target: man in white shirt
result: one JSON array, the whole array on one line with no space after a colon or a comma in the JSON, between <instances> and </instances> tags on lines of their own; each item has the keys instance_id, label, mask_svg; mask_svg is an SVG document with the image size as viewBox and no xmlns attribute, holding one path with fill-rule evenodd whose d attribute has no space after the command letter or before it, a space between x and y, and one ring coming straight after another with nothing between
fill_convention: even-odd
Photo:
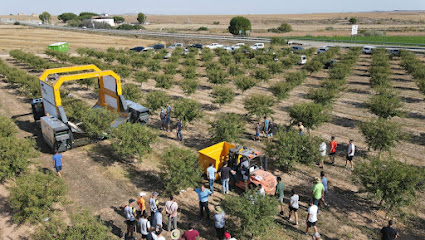
<instances>
[{"instance_id":1,"label":"man in white shirt","mask_svg":"<svg viewBox=\"0 0 425 240\"><path fill-rule=\"evenodd\" d=\"M322 142L319 147L319 149L321 157L319 164L320 169L321 168L324 168L324 158L325 160L327 153L326 155L327 151L327 147L325 142Z\"/></svg>"},{"instance_id":2,"label":"man in white shirt","mask_svg":"<svg viewBox=\"0 0 425 240\"><path fill-rule=\"evenodd\" d=\"M147 236L151 227L151 225L148 219L148 215L145 211L142 216L142 219L141 217L139 221L141 236L142 234L142 239L147 239Z\"/></svg>"},{"instance_id":3,"label":"man in white shirt","mask_svg":"<svg viewBox=\"0 0 425 240\"><path fill-rule=\"evenodd\" d=\"M177 202L174 201L174 197L172 196L170 196L170 200L165 203L165 208L168 218L167 231L171 232L171 225L173 221L174 230L175 229L177 229L177 214L178 206Z\"/></svg>"},{"instance_id":4,"label":"man in white shirt","mask_svg":"<svg viewBox=\"0 0 425 240\"><path fill-rule=\"evenodd\" d=\"M307 219L306 223L307 227L306 229L306 233L307 235L311 227L313 227L315 232L318 232L316 225L317 221L317 217L318 207L312 203L314 202L310 200L309 205Z\"/></svg>"},{"instance_id":5,"label":"man in white shirt","mask_svg":"<svg viewBox=\"0 0 425 240\"><path fill-rule=\"evenodd\" d=\"M352 161L354 156L355 150L355 146L353 142L353 140L349 140L349 142L347 154L346 160L345 167L347 167L347 163L350 162L351 168L349 169L353 170L353 165Z\"/></svg>"}]
</instances>

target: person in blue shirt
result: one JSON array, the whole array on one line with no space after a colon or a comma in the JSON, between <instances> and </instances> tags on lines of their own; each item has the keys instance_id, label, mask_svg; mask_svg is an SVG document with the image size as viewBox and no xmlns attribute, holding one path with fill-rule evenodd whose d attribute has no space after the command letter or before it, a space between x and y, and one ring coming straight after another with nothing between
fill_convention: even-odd
<instances>
[{"instance_id":1,"label":"person in blue shirt","mask_svg":"<svg viewBox=\"0 0 425 240\"><path fill-rule=\"evenodd\" d=\"M325 175L324 171L321 171L320 173L322 181L322 183L324 187L324 194L321 199L321 201L327 208L328 206L329 205L325 202L324 198L324 195L328 193L327 179Z\"/></svg>"},{"instance_id":2,"label":"person in blue shirt","mask_svg":"<svg viewBox=\"0 0 425 240\"><path fill-rule=\"evenodd\" d=\"M206 171L207 171L207 175L209 182L210 191L213 193L214 191L214 183L217 170L216 169L213 165L213 163L210 163L209 166Z\"/></svg>"},{"instance_id":3,"label":"person in blue shirt","mask_svg":"<svg viewBox=\"0 0 425 240\"><path fill-rule=\"evenodd\" d=\"M59 177L61 177L62 163L62 155L57 152L59 151L55 151L55 153L52 158L54 163L54 167L56 170Z\"/></svg>"},{"instance_id":4,"label":"person in blue shirt","mask_svg":"<svg viewBox=\"0 0 425 240\"><path fill-rule=\"evenodd\" d=\"M182 123L178 118L176 126L177 136L177 140L182 141L183 139L181 131L182 131Z\"/></svg>"},{"instance_id":5,"label":"person in blue shirt","mask_svg":"<svg viewBox=\"0 0 425 240\"><path fill-rule=\"evenodd\" d=\"M264 118L264 122L263 131L263 135L266 137L268 133L269 125L269 121L265 115Z\"/></svg>"},{"instance_id":6,"label":"person in blue shirt","mask_svg":"<svg viewBox=\"0 0 425 240\"><path fill-rule=\"evenodd\" d=\"M209 223L209 219L210 213L208 205L209 196L213 194L208 188L207 190L203 184L200 188L196 188L194 191L198 194L199 199L200 215L200 221L204 220L203 219L204 214L203 210L205 209L207 220L207 226Z\"/></svg>"}]
</instances>

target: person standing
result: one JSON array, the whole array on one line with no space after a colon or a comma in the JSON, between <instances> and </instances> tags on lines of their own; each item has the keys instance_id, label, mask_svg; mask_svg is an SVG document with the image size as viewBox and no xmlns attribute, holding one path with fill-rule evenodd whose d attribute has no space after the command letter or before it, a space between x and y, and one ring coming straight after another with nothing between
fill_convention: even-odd
<instances>
[{"instance_id":1,"label":"person standing","mask_svg":"<svg viewBox=\"0 0 425 240\"><path fill-rule=\"evenodd\" d=\"M330 149L329 156L329 160L330 160L332 165L335 165L335 159L337 143L334 136L331 136Z\"/></svg>"},{"instance_id":2,"label":"person standing","mask_svg":"<svg viewBox=\"0 0 425 240\"><path fill-rule=\"evenodd\" d=\"M134 231L136 224L136 217L135 210L132 206L132 204L135 200L134 199L130 199L128 203L129 204L125 206L124 211L126 217L127 233L127 237L133 238L134 236Z\"/></svg>"},{"instance_id":3,"label":"person standing","mask_svg":"<svg viewBox=\"0 0 425 240\"><path fill-rule=\"evenodd\" d=\"M278 184L277 183L275 195L277 197L280 204L281 212L280 210L280 215L284 215L284 182L283 184L282 180L280 176L276 178L278 179L277 180Z\"/></svg>"},{"instance_id":4,"label":"person standing","mask_svg":"<svg viewBox=\"0 0 425 240\"><path fill-rule=\"evenodd\" d=\"M322 201L324 202L323 196L324 192L324 187L320 178L316 178L316 183L313 188L312 192L313 198L312 200L315 206L319 207L319 201L323 200Z\"/></svg>"},{"instance_id":5,"label":"person standing","mask_svg":"<svg viewBox=\"0 0 425 240\"><path fill-rule=\"evenodd\" d=\"M289 208L289 212L288 221L289 219L290 221L292 212L294 212L295 220L295 225L298 225L298 214L297 212L299 208L299 195L296 194L294 189L291 190L292 196L290 197Z\"/></svg>"},{"instance_id":6,"label":"person standing","mask_svg":"<svg viewBox=\"0 0 425 240\"><path fill-rule=\"evenodd\" d=\"M172 196L170 196L170 200L165 203L165 208L168 218L167 231L171 231L171 224L173 221L173 229L177 229L177 223L178 219L177 216L178 206L177 202L174 201L174 197Z\"/></svg>"},{"instance_id":7,"label":"person standing","mask_svg":"<svg viewBox=\"0 0 425 240\"><path fill-rule=\"evenodd\" d=\"M158 202L157 198L159 194L157 192L153 192L151 198L150 197L149 202L151 212L151 216L152 220L151 218L152 221L155 213L158 209L158 206L157 208L159 201Z\"/></svg>"},{"instance_id":8,"label":"person standing","mask_svg":"<svg viewBox=\"0 0 425 240\"><path fill-rule=\"evenodd\" d=\"M162 214L163 208L161 207L160 206L156 212L155 212L152 223L153 226L156 230L161 229L162 229L163 223L162 218Z\"/></svg>"},{"instance_id":9,"label":"person standing","mask_svg":"<svg viewBox=\"0 0 425 240\"><path fill-rule=\"evenodd\" d=\"M321 181L324 187L324 191L322 196L321 201L327 208L328 206L329 205L325 202L324 198L324 195L328 193L328 188L327 179L325 175L324 171L320 171Z\"/></svg>"},{"instance_id":10,"label":"person standing","mask_svg":"<svg viewBox=\"0 0 425 240\"><path fill-rule=\"evenodd\" d=\"M324 168L324 161L326 157L327 149L326 143L324 142L322 142L319 147L320 155L321 155L320 162L318 164L320 168Z\"/></svg>"},{"instance_id":11,"label":"person standing","mask_svg":"<svg viewBox=\"0 0 425 240\"><path fill-rule=\"evenodd\" d=\"M269 126L267 134L267 138L268 142L270 142L273 136L274 126L272 121L270 119Z\"/></svg>"},{"instance_id":12,"label":"person standing","mask_svg":"<svg viewBox=\"0 0 425 240\"><path fill-rule=\"evenodd\" d=\"M351 167L350 169L353 170L353 165L352 161L355 153L355 146L353 142L353 140L349 140L348 150L347 153L345 166L347 169L347 164L349 160Z\"/></svg>"},{"instance_id":13,"label":"person standing","mask_svg":"<svg viewBox=\"0 0 425 240\"><path fill-rule=\"evenodd\" d=\"M224 162L223 165L223 167L219 169L218 173L221 179L222 185L222 190L223 194L227 194L229 191L229 186L230 174L232 170L228 166L228 162Z\"/></svg>"},{"instance_id":14,"label":"person standing","mask_svg":"<svg viewBox=\"0 0 425 240\"><path fill-rule=\"evenodd\" d=\"M166 127L165 122L166 118L166 114L163 109L162 107L161 109L160 115L161 125L161 130L166 130L165 125Z\"/></svg>"},{"instance_id":15,"label":"person standing","mask_svg":"<svg viewBox=\"0 0 425 240\"><path fill-rule=\"evenodd\" d=\"M258 143L259 142L261 141L260 136L260 124L261 123L257 122L256 127L256 132L255 139Z\"/></svg>"},{"instance_id":16,"label":"person standing","mask_svg":"<svg viewBox=\"0 0 425 240\"><path fill-rule=\"evenodd\" d=\"M188 230L183 233L182 238L185 240L196 240L197 237L199 237L199 232L193 228L193 224L191 223L190 222L188 228L190 229Z\"/></svg>"},{"instance_id":17,"label":"person standing","mask_svg":"<svg viewBox=\"0 0 425 240\"><path fill-rule=\"evenodd\" d=\"M203 219L204 213L204 209L205 209L207 220L207 224L208 226L209 222L210 213L208 205L209 196L213 194L210 190L207 189L206 190L204 185L201 185L201 187L194 190L198 195L199 200L200 216L200 221L204 220Z\"/></svg>"},{"instance_id":18,"label":"person standing","mask_svg":"<svg viewBox=\"0 0 425 240\"><path fill-rule=\"evenodd\" d=\"M269 119L268 121L267 116L264 116L263 131L263 136L266 137L268 133L269 127Z\"/></svg>"},{"instance_id":19,"label":"person standing","mask_svg":"<svg viewBox=\"0 0 425 240\"><path fill-rule=\"evenodd\" d=\"M172 109L170 105L168 104L166 107L166 111L167 115L171 115L171 111Z\"/></svg>"},{"instance_id":20,"label":"person standing","mask_svg":"<svg viewBox=\"0 0 425 240\"><path fill-rule=\"evenodd\" d=\"M304 135L305 128L302 123L303 122L299 122L298 125L299 136L300 134L301 136Z\"/></svg>"},{"instance_id":21,"label":"person standing","mask_svg":"<svg viewBox=\"0 0 425 240\"><path fill-rule=\"evenodd\" d=\"M218 240L222 240L224 239L224 235L225 217L225 213L223 209L219 206L215 207L216 213L214 216L215 223L215 227L216 233Z\"/></svg>"},{"instance_id":22,"label":"person standing","mask_svg":"<svg viewBox=\"0 0 425 240\"><path fill-rule=\"evenodd\" d=\"M306 233L307 235L311 227L313 227L315 232L318 232L316 225L318 219L317 218L318 208L316 205L315 206L311 200L309 203L308 213L306 223L307 227L306 229Z\"/></svg>"},{"instance_id":23,"label":"person standing","mask_svg":"<svg viewBox=\"0 0 425 240\"><path fill-rule=\"evenodd\" d=\"M167 132L170 132L171 130L170 131L171 127L171 118L170 114L167 113L166 116L166 124Z\"/></svg>"},{"instance_id":24,"label":"person standing","mask_svg":"<svg viewBox=\"0 0 425 240\"><path fill-rule=\"evenodd\" d=\"M146 208L145 201L143 197L147 194L144 192L140 192L139 194L139 198L137 200L137 204L139 208L138 212L138 216L139 218L142 217L145 212Z\"/></svg>"},{"instance_id":25,"label":"person standing","mask_svg":"<svg viewBox=\"0 0 425 240\"><path fill-rule=\"evenodd\" d=\"M183 140L181 130L182 132L182 121L181 123L180 119L177 120L176 128L177 136L177 140L181 141Z\"/></svg>"},{"instance_id":26,"label":"person standing","mask_svg":"<svg viewBox=\"0 0 425 240\"><path fill-rule=\"evenodd\" d=\"M61 154L60 155L56 149L55 153L52 158L53 159L54 167L56 170L58 176L61 177L63 176L61 176L62 164L63 166L62 162L62 158L63 158Z\"/></svg>"},{"instance_id":27,"label":"person standing","mask_svg":"<svg viewBox=\"0 0 425 240\"><path fill-rule=\"evenodd\" d=\"M393 240L397 239L399 235L398 234L396 230L392 227L393 225L393 220L389 220L388 225L389 226L384 227L380 230L380 234L381 240Z\"/></svg>"},{"instance_id":28,"label":"person standing","mask_svg":"<svg viewBox=\"0 0 425 240\"><path fill-rule=\"evenodd\" d=\"M139 221L140 228L140 232L142 236L142 239L147 239L147 236L151 227L151 225L148 219L148 215L145 211Z\"/></svg>"},{"instance_id":29,"label":"person standing","mask_svg":"<svg viewBox=\"0 0 425 240\"><path fill-rule=\"evenodd\" d=\"M209 163L209 167L207 169L207 175L209 182L210 191L213 193L214 191L214 185L215 177L216 177L215 175L217 171L215 167L213 167L213 163Z\"/></svg>"}]
</instances>

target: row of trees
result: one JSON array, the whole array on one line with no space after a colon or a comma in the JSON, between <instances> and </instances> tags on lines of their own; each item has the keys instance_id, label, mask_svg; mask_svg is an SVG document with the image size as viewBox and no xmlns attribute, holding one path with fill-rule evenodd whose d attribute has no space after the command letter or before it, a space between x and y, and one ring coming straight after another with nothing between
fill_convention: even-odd
<instances>
[{"instance_id":1,"label":"row of trees","mask_svg":"<svg viewBox=\"0 0 425 240\"><path fill-rule=\"evenodd\" d=\"M405 50L401 50L401 57L402 59L401 64L404 69L410 74L412 75L420 91L425 95L425 65L418 58L413 52Z\"/></svg>"},{"instance_id":2,"label":"row of trees","mask_svg":"<svg viewBox=\"0 0 425 240\"><path fill-rule=\"evenodd\" d=\"M5 63L0 59L0 73L4 76L7 83L12 86L17 87L18 91L30 99L37 98L41 97L40 88L38 79L34 76L23 70L17 69L19 68L12 67Z\"/></svg>"},{"instance_id":3,"label":"row of trees","mask_svg":"<svg viewBox=\"0 0 425 240\"><path fill-rule=\"evenodd\" d=\"M30 53L27 53L21 50L15 49L16 50L11 50L9 53L11 57L15 58L18 61L28 64L28 66L37 71L42 71L46 69L52 68L63 67L63 64L58 64L42 58Z\"/></svg>"}]
</instances>

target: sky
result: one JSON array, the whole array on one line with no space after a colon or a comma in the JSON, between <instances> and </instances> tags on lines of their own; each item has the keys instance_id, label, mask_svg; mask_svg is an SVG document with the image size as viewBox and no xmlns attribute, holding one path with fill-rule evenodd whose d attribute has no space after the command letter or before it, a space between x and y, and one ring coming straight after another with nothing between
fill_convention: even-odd
<instances>
[{"instance_id":1,"label":"sky","mask_svg":"<svg viewBox=\"0 0 425 240\"><path fill-rule=\"evenodd\" d=\"M55 16L64 12L71 12L78 13L83 11L87 11L99 13L120 14L142 12L146 14L185 15L206 15L204 14L219 15L248 14L285 14L308 13L353 12L378 11L405 10L425 10L425 0L354 0L350 1L346 0L305 0L299 1L277 0L214 0L210 1L202 0L158 0L154 1L140 0L74 0L70 1L62 0L0 0L0 15L4 15L22 13L26 14L39 13L47 11Z\"/></svg>"}]
</instances>

